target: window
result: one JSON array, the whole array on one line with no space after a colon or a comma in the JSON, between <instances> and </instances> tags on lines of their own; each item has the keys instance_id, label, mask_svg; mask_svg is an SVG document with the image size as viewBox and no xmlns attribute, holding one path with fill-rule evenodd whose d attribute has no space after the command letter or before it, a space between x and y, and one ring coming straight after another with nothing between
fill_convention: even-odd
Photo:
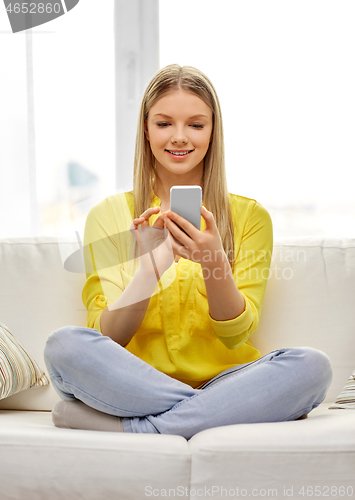
<instances>
[{"instance_id":1,"label":"window","mask_svg":"<svg viewBox=\"0 0 355 500\"><path fill-rule=\"evenodd\" d=\"M354 138L355 134L355 72L350 61L354 61L355 33L353 26L355 4L351 2L298 1L289 3L281 0L247 2L180 0L178 10L175 2L160 0L160 67L175 63L197 67L210 78L215 87L221 103L224 127L227 179L230 192L256 199L268 209L273 219L275 237L308 235L324 236L355 237L355 199L352 179L355 166Z\"/></svg>"},{"instance_id":2,"label":"window","mask_svg":"<svg viewBox=\"0 0 355 500\"><path fill-rule=\"evenodd\" d=\"M11 33L5 9L1 8L0 52L2 63L0 67L0 100L1 114L0 137L0 165L1 187L0 210L0 237L10 237L38 235L56 235L55 221L68 207L104 192L115 184L115 118L114 17L114 0L105 0L105 9L98 9L95 0L84 0L65 15L43 25L15 34Z\"/></svg>"},{"instance_id":3,"label":"window","mask_svg":"<svg viewBox=\"0 0 355 500\"><path fill-rule=\"evenodd\" d=\"M320 0L291 3L280 0L244 2L201 0L180 0L179 5L169 0L106 0L103 9L93 0L84 0L65 15L34 29L12 34L4 7L0 11L0 190L0 238L35 235L56 235L55 222L66 209L93 197L100 199L115 188L131 188L137 115L143 91L155 72L168 64L192 65L202 70L214 84L221 103L224 127L227 179L230 192L256 199L268 209L273 219L275 237L292 236L326 236L355 237L355 198L353 194L352 175L355 165L354 134L355 94L355 73L350 62L354 59L355 35L352 24L355 12L354 2L325 3Z\"/></svg>"}]
</instances>

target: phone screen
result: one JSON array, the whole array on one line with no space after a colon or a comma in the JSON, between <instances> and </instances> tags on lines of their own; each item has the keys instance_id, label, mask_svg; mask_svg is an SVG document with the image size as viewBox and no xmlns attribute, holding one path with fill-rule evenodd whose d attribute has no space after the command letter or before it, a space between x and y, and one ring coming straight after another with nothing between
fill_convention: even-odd
<instances>
[{"instance_id":1,"label":"phone screen","mask_svg":"<svg viewBox=\"0 0 355 500\"><path fill-rule=\"evenodd\" d=\"M188 185L184 186L173 186L170 190L170 210L177 213L193 224L196 228L200 230L202 195L202 188L197 185ZM184 233L183 229L181 229Z\"/></svg>"}]
</instances>

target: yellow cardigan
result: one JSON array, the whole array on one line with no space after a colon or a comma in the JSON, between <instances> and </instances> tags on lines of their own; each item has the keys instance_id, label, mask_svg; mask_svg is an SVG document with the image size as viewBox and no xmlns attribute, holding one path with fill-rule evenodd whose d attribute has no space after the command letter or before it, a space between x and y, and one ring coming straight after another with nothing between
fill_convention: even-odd
<instances>
[{"instance_id":1,"label":"yellow cardigan","mask_svg":"<svg viewBox=\"0 0 355 500\"><path fill-rule=\"evenodd\" d=\"M218 321L210 317L206 290L202 273L201 265L181 257L177 265L173 264L163 275L151 297L146 314L138 330L124 348L162 372L195 388L199 387L219 373L233 366L251 362L260 358L262 354L247 339L257 329L269 272L273 246L272 222L268 212L258 201L230 193L231 209L234 227L236 264L233 269L233 276L246 304L245 310L234 320ZM87 216L84 237L84 252L87 278L82 293L83 302L88 311L86 326L100 331L100 316L103 310L117 299L133 278L137 265L137 259L131 260L132 254L127 251L133 238L128 230L133 220L134 206L133 195L129 192L111 196L94 206ZM160 206L161 200L154 194L152 207ZM206 228L205 220L201 215L201 232ZM151 226L161 212L150 218Z\"/></svg>"}]
</instances>

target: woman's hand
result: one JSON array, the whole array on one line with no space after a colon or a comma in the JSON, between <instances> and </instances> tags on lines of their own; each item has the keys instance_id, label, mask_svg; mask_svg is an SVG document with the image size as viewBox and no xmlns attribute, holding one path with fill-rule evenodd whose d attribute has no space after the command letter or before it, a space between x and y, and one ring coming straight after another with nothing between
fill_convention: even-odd
<instances>
[{"instance_id":1,"label":"woman's hand","mask_svg":"<svg viewBox=\"0 0 355 500\"><path fill-rule=\"evenodd\" d=\"M164 228L164 223L165 213L159 215L151 227L149 224L149 220L152 215L156 214L160 211L160 207L154 207L146 210L140 217L133 220L130 229L133 235L138 242L140 250L140 265L144 272L148 274L158 274L160 279L164 272L173 264L174 257L168 232ZM154 270L154 263L156 267ZM151 258L153 254L153 259Z\"/></svg>"},{"instance_id":2,"label":"woman's hand","mask_svg":"<svg viewBox=\"0 0 355 500\"><path fill-rule=\"evenodd\" d=\"M212 212L209 212L205 207L201 206L201 214L206 223L206 229L203 231L198 230L194 225L178 214L170 211L165 212L166 216L165 226L168 230L170 234L173 253L191 261L202 264L206 263L209 266L215 267L218 258L219 260L224 252L223 246Z\"/></svg>"}]
</instances>

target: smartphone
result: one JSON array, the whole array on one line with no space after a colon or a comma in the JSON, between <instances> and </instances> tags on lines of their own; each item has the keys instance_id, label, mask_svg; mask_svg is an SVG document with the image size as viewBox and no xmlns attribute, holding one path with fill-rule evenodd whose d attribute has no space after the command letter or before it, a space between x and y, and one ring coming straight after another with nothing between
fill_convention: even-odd
<instances>
[{"instance_id":1,"label":"smartphone","mask_svg":"<svg viewBox=\"0 0 355 500\"><path fill-rule=\"evenodd\" d=\"M197 185L180 185L178 186L172 186L170 190L170 210L180 215L191 223L200 231L202 196L202 188ZM180 229L187 234L181 227Z\"/></svg>"}]
</instances>

